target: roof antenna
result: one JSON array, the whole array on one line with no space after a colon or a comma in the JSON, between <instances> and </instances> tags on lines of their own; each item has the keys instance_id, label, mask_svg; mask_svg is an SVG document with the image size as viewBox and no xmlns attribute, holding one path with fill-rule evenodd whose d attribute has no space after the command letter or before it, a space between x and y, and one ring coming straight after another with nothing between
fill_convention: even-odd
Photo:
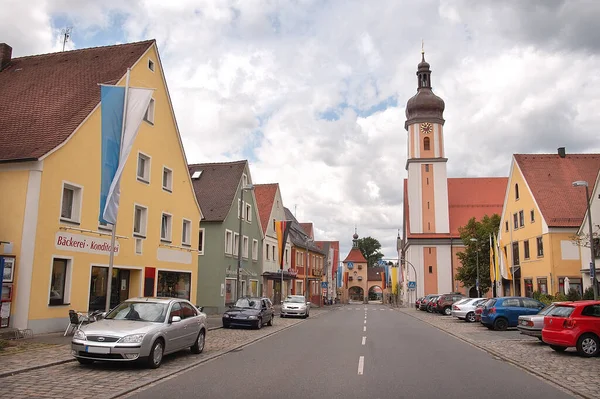
<instances>
[{"instance_id":1,"label":"roof antenna","mask_svg":"<svg viewBox=\"0 0 600 399\"><path fill-rule=\"evenodd\" d=\"M72 29L72 27L67 27L61 30L61 35L63 38L63 42L62 49L63 53L65 50L66 42L69 41L71 35Z\"/></svg>"},{"instance_id":2,"label":"roof antenna","mask_svg":"<svg viewBox=\"0 0 600 399\"><path fill-rule=\"evenodd\" d=\"M297 204L294 204L294 217L297 217Z\"/></svg>"}]
</instances>

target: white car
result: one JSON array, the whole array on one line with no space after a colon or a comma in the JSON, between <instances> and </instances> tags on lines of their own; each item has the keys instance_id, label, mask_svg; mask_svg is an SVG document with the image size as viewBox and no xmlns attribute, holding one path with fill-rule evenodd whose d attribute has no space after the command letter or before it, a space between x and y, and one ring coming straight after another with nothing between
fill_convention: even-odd
<instances>
[{"instance_id":1,"label":"white car","mask_svg":"<svg viewBox=\"0 0 600 399\"><path fill-rule=\"evenodd\" d=\"M310 303L306 301L305 297L301 295L288 295L282 303L281 312L280 317L284 318L290 316L300 316L305 318L309 317Z\"/></svg>"},{"instance_id":2,"label":"white car","mask_svg":"<svg viewBox=\"0 0 600 399\"><path fill-rule=\"evenodd\" d=\"M452 306L452 316L456 317L461 320L464 320L468 322L475 322L475 310L476 306L488 298L466 298L456 302Z\"/></svg>"}]
</instances>

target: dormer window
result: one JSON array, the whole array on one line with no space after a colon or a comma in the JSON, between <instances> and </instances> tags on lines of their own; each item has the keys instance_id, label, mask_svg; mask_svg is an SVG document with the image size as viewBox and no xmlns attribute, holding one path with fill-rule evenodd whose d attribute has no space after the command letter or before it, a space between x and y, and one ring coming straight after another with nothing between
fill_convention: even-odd
<instances>
[{"instance_id":1,"label":"dormer window","mask_svg":"<svg viewBox=\"0 0 600 399\"><path fill-rule=\"evenodd\" d=\"M155 70L155 66L154 62L150 59L148 59L148 67L153 73Z\"/></svg>"},{"instance_id":2,"label":"dormer window","mask_svg":"<svg viewBox=\"0 0 600 399\"><path fill-rule=\"evenodd\" d=\"M429 151L430 149L430 138L428 137L426 137L423 139L424 151Z\"/></svg>"}]
</instances>

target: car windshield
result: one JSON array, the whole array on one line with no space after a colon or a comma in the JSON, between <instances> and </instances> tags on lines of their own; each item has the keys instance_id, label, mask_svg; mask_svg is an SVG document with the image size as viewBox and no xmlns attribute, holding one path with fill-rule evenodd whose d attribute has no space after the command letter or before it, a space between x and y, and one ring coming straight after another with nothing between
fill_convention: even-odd
<instances>
[{"instance_id":1,"label":"car windshield","mask_svg":"<svg viewBox=\"0 0 600 399\"><path fill-rule=\"evenodd\" d=\"M240 298L242 299L238 299L234 306L235 307L239 308L243 308L260 309L260 300L256 299L248 298Z\"/></svg>"},{"instance_id":2,"label":"car windshield","mask_svg":"<svg viewBox=\"0 0 600 399\"><path fill-rule=\"evenodd\" d=\"M295 303L303 303L305 302L305 298L303 297L287 297L284 302Z\"/></svg>"},{"instance_id":3,"label":"car windshield","mask_svg":"<svg viewBox=\"0 0 600 399\"><path fill-rule=\"evenodd\" d=\"M166 317L167 309L167 305L162 303L144 302L123 302L107 314L105 319L124 320L131 320L147 322L164 322Z\"/></svg>"}]
</instances>

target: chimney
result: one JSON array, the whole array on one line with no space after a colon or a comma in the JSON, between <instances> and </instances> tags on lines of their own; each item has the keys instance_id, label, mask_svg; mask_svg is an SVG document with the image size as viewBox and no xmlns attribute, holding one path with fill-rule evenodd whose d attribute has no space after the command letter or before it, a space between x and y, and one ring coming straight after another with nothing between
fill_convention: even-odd
<instances>
[{"instance_id":1,"label":"chimney","mask_svg":"<svg viewBox=\"0 0 600 399\"><path fill-rule=\"evenodd\" d=\"M0 43L0 71L1 71L10 63L12 54L12 48L8 45L5 43Z\"/></svg>"},{"instance_id":2,"label":"chimney","mask_svg":"<svg viewBox=\"0 0 600 399\"><path fill-rule=\"evenodd\" d=\"M558 150L558 154L561 158L565 158L566 156L566 154L565 147L559 147Z\"/></svg>"}]
</instances>

